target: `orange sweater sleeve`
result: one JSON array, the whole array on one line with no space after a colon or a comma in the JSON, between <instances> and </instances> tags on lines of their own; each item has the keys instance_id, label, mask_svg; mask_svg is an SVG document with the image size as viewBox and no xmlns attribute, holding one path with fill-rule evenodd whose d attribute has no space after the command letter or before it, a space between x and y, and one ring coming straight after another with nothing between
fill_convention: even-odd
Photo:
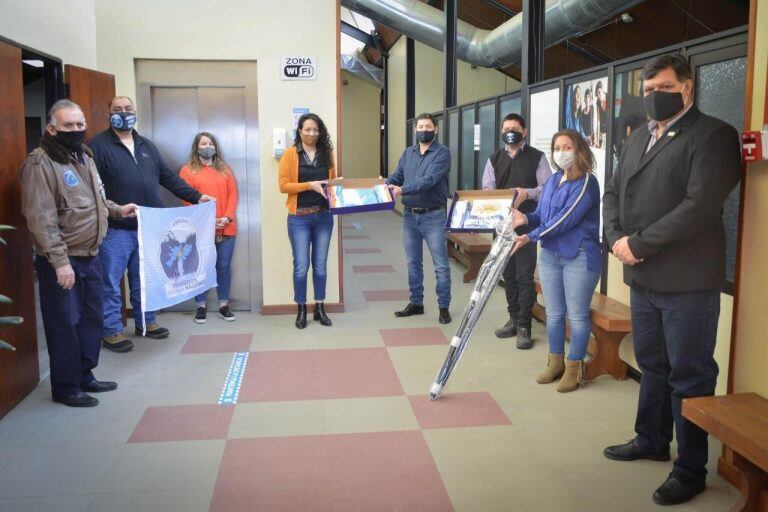
<instances>
[{"instance_id":1,"label":"orange sweater sleeve","mask_svg":"<svg viewBox=\"0 0 768 512\"><path fill-rule=\"evenodd\" d=\"M238 193L237 184L233 173L231 171L227 176L227 203L225 207L225 216L235 220L238 201Z\"/></svg>"},{"instance_id":2,"label":"orange sweater sleeve","mask_svg":"<svg viewBox=\"0 0 768 512\"><path fill-rule=\"evenodd\" d=\"M296 170L297 180L298 178L298 161L296 149L293 147L286 149L280 160L279 167L279 186L280 192L290 194L297 194L311 189L308 182L300 183L296 181L292 181L292 171Z\"/></svg>"},{"instance_id":3,"label":"orange sweater sleeve","mask_svg":"<svg viewBox=\"0 0 768 512\"><path fill-rule=\"evenodd\" d=\"M181 169L179 174L182 179L193 188L195 188L192 182L191 171L188 165L184 165ZM183 201L184 206L188 206L192 204L185 201Z\"/></svg>"},{"instance_id":4,"label":"orange sweater sleeve","mask_svg":"<svg viewBox=\"0 0 768 512\"><path fill-rule=\"evenodd\" d=\"M330 157L329 175L329 179L334 179L337 177L334 158L332 153Z\"/></svg>"}]
</instances>

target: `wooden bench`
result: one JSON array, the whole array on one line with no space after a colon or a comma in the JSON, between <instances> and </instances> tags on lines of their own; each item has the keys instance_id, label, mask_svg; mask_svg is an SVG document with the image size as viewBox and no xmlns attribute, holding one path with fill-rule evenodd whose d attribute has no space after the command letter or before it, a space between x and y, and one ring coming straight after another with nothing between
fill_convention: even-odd
<instances>
[{"instance_id":1,"label":"wooden bench","mask_svg":"<svg viewBox=\"0 0 768 512\"><path fill-rule=\"evenodd\" d=\"M473 233L448 233L447 238L448 250L448 254L468 267L463 277L463 282L467 283L475 279L483 262L491 247L492 242L489 238Z\"/></svg>"},{"instance_id":2,"label":"wooden bench","mask_svg":"<svg viewBox=\"0 0 768 512\"><path fill-rule=\"evenodd\" d=\"M619 346L624 337L632 331L630 307L597 292L593 296L591 304L591 332L594 337L594 341L591 340L588 350L591 355L585 366L585 374L586 380L592 380L601 375L608 374L619 380L627 380L627 364L619 358ZM542 322L546 322L546 309L537 300L533 307L533 316ZM537 278L535 284L537 293L542 293L541 285ZM566 334L570 338L570 329L567 325Z\"/></svg>"},{"instance_id":3,"label":"wooden bench","mask_svg":"<svg viewBox=\"0 0 768 512\"><path fill-rule=\"evenodd\" d=\"M689 398L683 400L682 411L683 416L719 440L733 452L733 464L740 473L740 499L730 508L730 512L743 511L768 511L768 400L754 392L722 396ZM719 464L719 473L723 474L722 457Z\"/></svg>"}]
</instances>

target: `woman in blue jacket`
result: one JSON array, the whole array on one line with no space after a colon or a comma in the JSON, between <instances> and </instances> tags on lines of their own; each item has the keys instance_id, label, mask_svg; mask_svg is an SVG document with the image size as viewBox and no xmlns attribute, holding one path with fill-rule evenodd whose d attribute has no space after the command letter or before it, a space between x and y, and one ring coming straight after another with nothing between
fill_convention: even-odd
<instances>
[{"instance_id":1,"label":"woman in blue jacket","mask_svg":"<svg viewBox=\"0 0 768 512\"><path fill-rule=\"evenodd\" d=\"M561 130L552 137L551 160L556 171L545 183L535 212L526 215L515 210L515 226L528 225L535 229L518 238L518 246L533 242L541 242L538 266L547 313L547 334L550 352L547 368L536 378L539 383L550 383L562 376L556 391L567 392L575 390L583 380L583 366L590 334L590 302L601 273L602 260L599 236L600 206L600 191L598 182L592 171L595 164L594 158L583 137L574 130ZM570 321L571 338L568 358L564 361L565 321L566 312Z\"/></svg>"}]
</instances>

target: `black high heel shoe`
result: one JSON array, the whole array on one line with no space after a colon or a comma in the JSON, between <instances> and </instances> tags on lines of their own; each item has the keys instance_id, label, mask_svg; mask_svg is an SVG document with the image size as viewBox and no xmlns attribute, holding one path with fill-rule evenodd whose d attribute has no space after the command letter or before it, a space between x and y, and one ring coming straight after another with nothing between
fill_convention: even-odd
<instances>
[{"instance_id":1,"label":"black high heel shoe","mask_svg":"<svg viewBox=\"0 0 768 512\"><path fill-rule=\"evenodd\" d=\"M320 321L321 325L326 326L331 326L332 324L324 309L324 303L315 303L315 306L313 316L314 321Z\"/></svg>"},{"instance_id":2,"label":"black high heel shoe","mask_svg":"<svg viewBox=\"0 0 768 512\"><path fill-rule=\"evenodd\" d=\"M307 308L306 304L298 304L298 311L297 316L295 322L295 326L299 329L304 329L307 325Z\"/></svg>"}]
</instances>

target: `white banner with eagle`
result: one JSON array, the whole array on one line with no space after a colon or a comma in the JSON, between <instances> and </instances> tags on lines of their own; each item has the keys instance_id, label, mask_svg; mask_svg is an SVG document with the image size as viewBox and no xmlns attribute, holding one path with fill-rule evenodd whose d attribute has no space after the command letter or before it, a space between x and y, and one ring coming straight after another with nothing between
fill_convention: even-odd
<instances>
[{"instance_id":1,"label":"white banner with eagle","mask_svg":"<svg viewBox=\"0 0 768 512\"><path fill-rule=\"evenodd\" d=\"M217 285L215 268L217 255L215 247L215 224L216 202L210 201L198 205L170 208L139 207L137 214L138 222L138 239L140 262L141 300L143 311L156 311L185 301Z\"/></svg>"}]
</instances>

